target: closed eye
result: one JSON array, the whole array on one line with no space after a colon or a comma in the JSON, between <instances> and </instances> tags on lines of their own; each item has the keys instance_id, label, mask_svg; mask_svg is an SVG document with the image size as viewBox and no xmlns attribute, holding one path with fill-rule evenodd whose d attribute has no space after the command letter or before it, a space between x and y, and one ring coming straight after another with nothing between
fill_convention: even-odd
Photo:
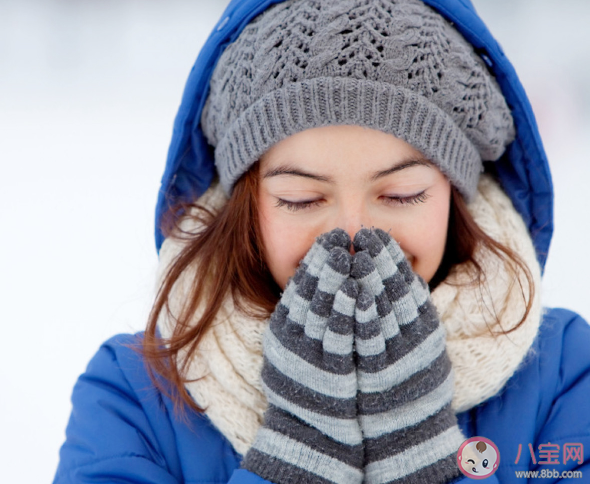
<instances>
[{"instance_id":1,"label":"closed eye","mask_svg":"<svg viewBox=\"0 0 590 484\"><path fill-rule=\"evenodd\" d=\"M321 200L316 200L296 202L285 200L278 198L275 207L281 207L285 206L288 210L293 211L304 210L310 208L314 206L318 206L321 204Z\"/></svg>"},{"instance_id":2,"label":"closed eye","mask_svg":"<svg viewBox=\"0 0 590 484\"><path fill-rule=\"evenodd\" d=\"M387 204L398 205L408 205L422 203L426 201L430 196L424 191L415 195L407 196L401 197L403 196L393 196L389 197L389 196L384 197L384 199Z\"/></svg>"}]
</instances>

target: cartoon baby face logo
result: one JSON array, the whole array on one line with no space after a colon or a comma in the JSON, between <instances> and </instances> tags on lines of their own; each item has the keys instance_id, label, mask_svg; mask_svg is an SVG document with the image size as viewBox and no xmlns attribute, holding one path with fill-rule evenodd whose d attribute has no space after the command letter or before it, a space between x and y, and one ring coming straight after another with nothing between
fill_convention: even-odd
<instances>
[{"instance_id":1,"label":"cartoon baby face logo","mask_svg":"<svg viewBox=\"0 0 590 484\"><path fill-rule=\"evenodd\" d=\"M472 479L486 479L495 473L498 467L500 460L500 454L496 445L490 440L484 437L477 436L466 440L460 447L457 454L457 463L462 473Z\"/></svg>"}]
</instances>

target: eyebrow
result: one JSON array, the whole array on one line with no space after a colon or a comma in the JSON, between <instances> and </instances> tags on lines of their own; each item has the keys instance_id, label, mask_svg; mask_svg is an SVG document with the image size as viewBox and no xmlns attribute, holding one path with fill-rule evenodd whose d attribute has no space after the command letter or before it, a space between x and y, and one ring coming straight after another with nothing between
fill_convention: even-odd
<instances>
[{"instance_id":1,"label":"eyebrow","mask_svg":"<svg viewBox=\"0 0 590 484\"><path fill-rule=\"evenodd\" d=\"M286 165L282 165L270 170L263 175L263 178L267 178L286 175L289 176L297 176L311 179L331 184L335 183L332 177L311 173L300 169L292 167L287 164ZM381 178L408 168L415 166L426 166L430 168L432 167L432 163L425 158L419 157L417 158L408 159L385 170L375 172L371 175L370 180L375 181Z\"/></svg>"}]
</instances>

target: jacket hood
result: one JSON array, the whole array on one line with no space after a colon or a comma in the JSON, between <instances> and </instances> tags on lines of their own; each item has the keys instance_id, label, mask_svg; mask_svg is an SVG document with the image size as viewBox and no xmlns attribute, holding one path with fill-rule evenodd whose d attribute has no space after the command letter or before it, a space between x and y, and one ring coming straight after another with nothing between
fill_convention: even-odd
<instances>
[{"instance_id":1,"label":"jacket hood","mask_svg":"<svg viewBox=\"0 0 590 484\"><path fill-rule=\"evenodd\" d=\"M538 261L543 271L553 231L553 188L548 162L529 100L512 65L477 13L469 0L422 0L445 17L473 46L476 53L480 55L495 76L514 118L516 137L504 154L493 166L502 187L525 222L534 244ZM169 207L177 202L194 200L202 195L209 187L215 177L214 150L207 142L200 124L202 110L208 95L209 81L218 60L226 46L233 42L250 21L269 7L285 0L232 0L202 48L186 83L180 107L175 119L172 139L157 201L155 228L156 245L158 252L164 239L160 229L162 217Z\"/></svg>"}]
</instances>

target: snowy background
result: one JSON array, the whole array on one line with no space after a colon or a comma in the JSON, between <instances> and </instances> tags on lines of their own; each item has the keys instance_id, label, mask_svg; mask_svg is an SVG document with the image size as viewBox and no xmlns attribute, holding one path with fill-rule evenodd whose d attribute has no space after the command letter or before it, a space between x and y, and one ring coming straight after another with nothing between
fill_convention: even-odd
<instances>
[{"instance_id":1,"label":"snowy background","mask_svg":"<svg viewBox=\"0 0 590 484\"><path fill-rule=\"evenodd\" d=\"M153 213L175 114L186 78L200 47L222 13L228 0L76 0L0 0L0 283L0 299L4 315L0 363L0 481L14 483L52 482L69 413L71 388L102 341L119 332L142 330L154 295L153 285L157 260L153 237ZM590 319L588 288L590 231L587 212L590 175L590 39L590 3L584 0L475 0L475 4L513 62L533 102L553 171L556 194L556 229L544 280L544 304L571 308Z\"/></svg>"}]
</instances>

